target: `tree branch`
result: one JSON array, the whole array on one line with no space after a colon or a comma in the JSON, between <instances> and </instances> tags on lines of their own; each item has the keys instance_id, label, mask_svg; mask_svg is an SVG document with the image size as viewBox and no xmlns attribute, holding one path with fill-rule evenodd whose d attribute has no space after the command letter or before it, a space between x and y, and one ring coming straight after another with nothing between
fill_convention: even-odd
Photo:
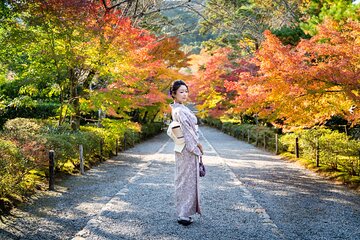
<instances>
[{"instance_id":1,"label":"tree branch","mask_svg":"<svg viewBox=\"0 0 360 240\"><path fill-rule=\"evenodd\" d=\"M102 0L103 6L104 6L107 11L108 9L108 7L106 3L106 0Z\"/></svg>"},{"instance_id":2,"label":"tree branch","mask_svg":"<svg viewBox=\"0 0 360 240\"><path fill-rule=\"evenodd\" d=\"M125 0L123 1L122 1L113 5L110 7L107 8L110 10L120 6L125 3L129 2L130 1ZM131 0L130 3L129 4L133 3L132 2ZM107 0L103 0L103 2L105 1Z\"/></svg>"},{"instance_id":3,"label":"tree branch","mask_svg":"<svg viewBox=\"0 0 360 240\"><path fill-rule=\"evenodd\" d=\"M133 16L134 18L141 17L148 15L149 15L163 11L170 10L186 6L190 2L192 1L190 0L186 1L188 2L184 2L180 4L173 6L163 8L159 8L148 12L143 11L138 14L136 14Z\"/></svg>"}]
</instances>

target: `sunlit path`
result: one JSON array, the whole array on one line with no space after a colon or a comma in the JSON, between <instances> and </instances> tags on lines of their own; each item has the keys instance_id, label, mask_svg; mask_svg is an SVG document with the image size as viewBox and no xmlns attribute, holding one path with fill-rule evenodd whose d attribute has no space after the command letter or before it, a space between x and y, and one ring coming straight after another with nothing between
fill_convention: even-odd
<instances>
[{"instance_id":1,"label":"sunlit path","mask_svg":"<svg viewBox=\"0 0 360 240\"><path fill-rule=\"evenodd\" d=\"M75 239L197 239L281 239L281 234L262 208L236 178L218 155L212 151L211 146L205 143L207 151L206 163L209 175L202 179L201 185L203 216L195 218L195 223L188 227L183 227L176 222L176 216L174 212L173 193L174 164L173 159L172 144L166 145L165 149L152 156L152 163L135 177L127 187L123 189L105 206L97 217L90 220L86 226Z\"/></svg>"},{"instance_id":2,"label":"sunlit path","mask_svg":"<svg viewBox=\"0 0 360 240\"><path fill-rule=\"evenodd\" d=\"M295 164L280 160L278 156L263 151L253 146L235 139L214 129L206 128L203 131L206 138L214 147L216 150L254 198L266 211L272 221L284 235L287 239L360 239L360 230L358 227L360 223L360 196L341 185L336 185L317 176L313 173Z\"/></svg>"}]
</instances>

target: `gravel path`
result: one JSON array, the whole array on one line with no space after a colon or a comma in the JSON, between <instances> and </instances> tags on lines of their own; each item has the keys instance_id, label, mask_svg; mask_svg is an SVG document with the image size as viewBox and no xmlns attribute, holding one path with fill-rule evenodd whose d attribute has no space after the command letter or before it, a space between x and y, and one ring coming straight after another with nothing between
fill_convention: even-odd
<instances>
[{"instance_id":1,"label":"gravel path","mask_svg":"<svg viewBox=\"0 0 360 240\"><path fill-rule=\"evenodd\" d=\"M340 186L332 184L294 164L285 162L277 157L208 127L201 127L202 140L205 150L204 162L207 168L207 176L201 179L201 198L203 215L195 217L195 222L187 228L177 224L173 198L174 163L173 146L166 135L162 134L127 151L115 158L87 172L85 176L74 176L56 184L57 192L46 192L31 204L20 208L12 213L18 217L12 217L5 220L5 224L0 224L0 239L175 239L360 239L360 196Z\"/></svg>"},{"instance_id":2,"label":"gravel path","mask_svg":"<svg viewBox=\"0 0 360 240\"><path fill-rule=\"evenodd\" d=\"M271 154L258 149L253 146L235 139L214 129L206 128L203 131L209 143L213 145L216 150L256 200L266 211L284 236L288 239L360 239L360 196L341 185L336 185L319 177L315 174L293 163L286 162ZM220 138L222 144L218 144Z\"/></svg>"},{"instance_id":3,"label":"gravel path","mask_svg":"<svg viewBox=\"0 0 360 240\"><path fill-rule=\"evenodd\" d=\"M122 189L135 174L148 164L149 159L148 156L155 154L160 147L169 139L164 133L156 137L122 153L118 156L86 172L85 176L72 176L60 182L57 178L55 185L56 192L43 192L38 194L31 203L14 210L12 213L15 217L8 217L0 223L0 239L37 239L41 240L50 239L71 239L79 231L83 228L90 219L96 216L106 203L110 201L113 196Z\"/></svg>"}]
</instances>

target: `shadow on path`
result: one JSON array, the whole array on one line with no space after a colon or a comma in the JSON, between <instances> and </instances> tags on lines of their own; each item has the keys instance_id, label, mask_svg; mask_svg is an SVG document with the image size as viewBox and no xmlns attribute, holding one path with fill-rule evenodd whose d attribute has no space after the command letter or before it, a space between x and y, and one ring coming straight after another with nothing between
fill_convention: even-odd
<instances>
[{"instance_id":1,"label":"shadow on path","mask_svg":"<svg viewBox=\"0 0 360 240\"><path fill-rule=\"evenodd\" d=\"M151 156L169 139L163 134L150 140L140 144L97 166L90 170L83 176L78 175L56 180L55 192L46 191L35 195L29 203L25 204L12 212L13 216L6 217L4 223L0 223L0 240L21 239L71 239L75 234L83 228L90 219L97 215L102 208L128 181L142 167L147 164L149 160L146 156Z\"/></svg>"},{"instance_id":2,"label":"shadow on path","mask_svg":"<svg viewBox=\"0 0 360 240\"><path fill-rule=\"evenodd\" d=\"M360 239L360 196L352 191L341 185L336 185L297 165L280 159L279 157L248 144L237 140L214 129L208 128L203 129L204 134L208 140L225 160L227 164L260 204L264 207L271 218L288 239ZM220 139L223 144L216 144Z\"/></svg>"}]
</instances>

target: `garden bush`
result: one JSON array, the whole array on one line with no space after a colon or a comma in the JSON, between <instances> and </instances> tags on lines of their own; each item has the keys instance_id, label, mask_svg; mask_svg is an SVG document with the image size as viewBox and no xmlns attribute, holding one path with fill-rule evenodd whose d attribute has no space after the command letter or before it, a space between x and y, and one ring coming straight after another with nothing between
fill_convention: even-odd
<instances>
[{"instance_id":1,"label":"garden bush","mask_svg":"<svg viewBox=\"0 0 360 240\"><path fill-rule=\"evenodd\" d=\"M80 159L79 154L79 145L83 145L85 167L89 168L93 165L106 158L115 154L116 142L123 144L125 136L128 148L142 139L151 137L162 131L162 123L153 123L145 124L141 126L136 122L108 119L103 119L100 127L96 125L91 125L81 126L80 131L72 131L70 124L64 124L57 127L57 121L20 118L16 118L7 121L4 125L3 131L0 137L0 213L6 213L15 200L21 200L23 196L32 192L36 188L42 188L48 175L48 154L49 150L55 150L55 171L70 174L79 172Z\"/></svg>"},{"instance_id":2,"label":"garden bush","mask_svg":"<svg viewBox=\"0 0 360 240\"><path fill-rule=\"evenodd\" d=\"M276 147L275 146L275 135L278 130L264 126L249 124L241 124L237 122L232 122L228 121L223 123L221 120L208 117L201 120L206 124L217 128L225 133L242 140L247 141L258 146L264 146L264 137L266 142L265 146L268 149L274 151Z\"/></svg>"},{"instance_id":3,"label":"garden bush","mask_svg":"<svg viewBox=\"0 0 360 240\"><path fill-rule=\"evenodd\" d=\"M354 137L357 133L357 129L350 129L351 137L344 132L340 132L324 128L315 129L299 130L293 133L279 135L278 148L278 153L295 153L295 140L298 136L299 142L299 152L300 156L314 166L316 163L316 149L318 144L320 150L319 157L320 167L325 170L338 172L350 176L360 176L360 142ZM201 121L209 125L217 128L230 135L242 140L247 141L252 144L263 147L264 145L264 136L266 139L266 149L274 151L276 147L275 138L278 129L258 125L246 124L241 124L234 122L223 122L218 119L206 118Z\"/></svg>"},{"instance_id":4,"label":"garden bush","mask_svg":"<svg viewBox=\"0 0 360 240\"><path fill-rule=\"evenodd\" d=\"M8 136L12 138L16 139L20 141L26 141L40 133L43 125L40 120L23 118L16 118L7 121L4 126L4 133Z\"/></svg>"},{"instance_id":5,"label":"garden bush","mask_svg":"<svg viewBox=\"0 0 360 240\"><path fill-rule=\"evenodd\" d=\"M315 164L316 158L316 148L318 143L319 149L319 161L322 166L329 169L329 170L344 171L350 175L359 176L360 172L359 165L359 158L360 142L352 139L344 133L340 133L337 131L333 131L329 129L311 129L309 130L301 130L294 133L283 135L280 140L285 147L285 150L293 152L295 148L295 138L299 137L299 148L301 157L305 158L311 161Z\"/></svg>"},{"instance_id":6,"label":"garden bush","mask_svg":"<svg viewBox=\"0 0 360 240\"><path fill-rule=\"evenodd\" d=\"M61 133L53 134L55 133L43 135L45 136L47 149L50 150L50 149L55 151L55 158L56 162L55 166L58 171L64 172L69 174L78 172L78 167L80 164L79 145L83 145L85 165L88 169L91 165L97 161L93 158L99 158L99 151L100 137L93 133L89 132L82 132L69 132Z\"/></svg>"},{"instance_id":7,"label":"garden bush","mask_svg":"<svg viewBox=\"0 0 360 240\"><path fill-rule=\"evenodd\" d=\"M56 114L56 112L60 106L60 104L43 102L37 102L32 106L28 106L22 105L14 107L9 107L5 108L1 113L0 111L0 129L2 128L3 124L9 120L9 119L20 118L46 119L50 117L54 117Z\"/></svg>"},{"instance_id":8,"label":"garden bush","mask_svg":"<svg viewBox=\"0 0 360 240\"><path fill-rule=\"evenodd\" d=\"M215 127L218 129L221 129L222 128L222 124L221 120L214 118L207 117L209 118L204 118L203 117L202 122L210 126Z\"/></svg>"},{"instance_id":9,"label":"garden bush","mask_svg":"<svg viewBox=\"0 0 360 240\"><path fill-rule=\"evenodd\" d=\"M40 120L34 119L19 118L15 118L17 119L12 119L6 122L4 126L3 137L15 143L26 160L30 162L34 165L41 166L46 166L47 162L46 149L46 139L40 134L45 123Z\"/></svg>"},{"instance_id":10,"label":"garden bush","mask_svg":"<svg viewBox=\"0 0 360 240\"><path fill-rule=\"evenodd\" d=\"M164 123L162 122L153 122L151 123L147 123L142 125L141 128L141 138L143 139L147 139L152 137L156 135L161 132L164 126Z\"/></svg>"},{"instance_id":11,"label":"garden bush","mask_svg":"<svg viewBox=\"0 0 360 240\"><path fill-rule=\"evenodd\" d=\"M28 171L32 166L30 162L26 160L19 150L17 146L11 141L0 138L0 151L1 155L0 162L0 212L6 213L12 205L11 202L22 197L20 196L27 193L27 185L21 184L23 181Z\"/></svg>"}]
</instances>

